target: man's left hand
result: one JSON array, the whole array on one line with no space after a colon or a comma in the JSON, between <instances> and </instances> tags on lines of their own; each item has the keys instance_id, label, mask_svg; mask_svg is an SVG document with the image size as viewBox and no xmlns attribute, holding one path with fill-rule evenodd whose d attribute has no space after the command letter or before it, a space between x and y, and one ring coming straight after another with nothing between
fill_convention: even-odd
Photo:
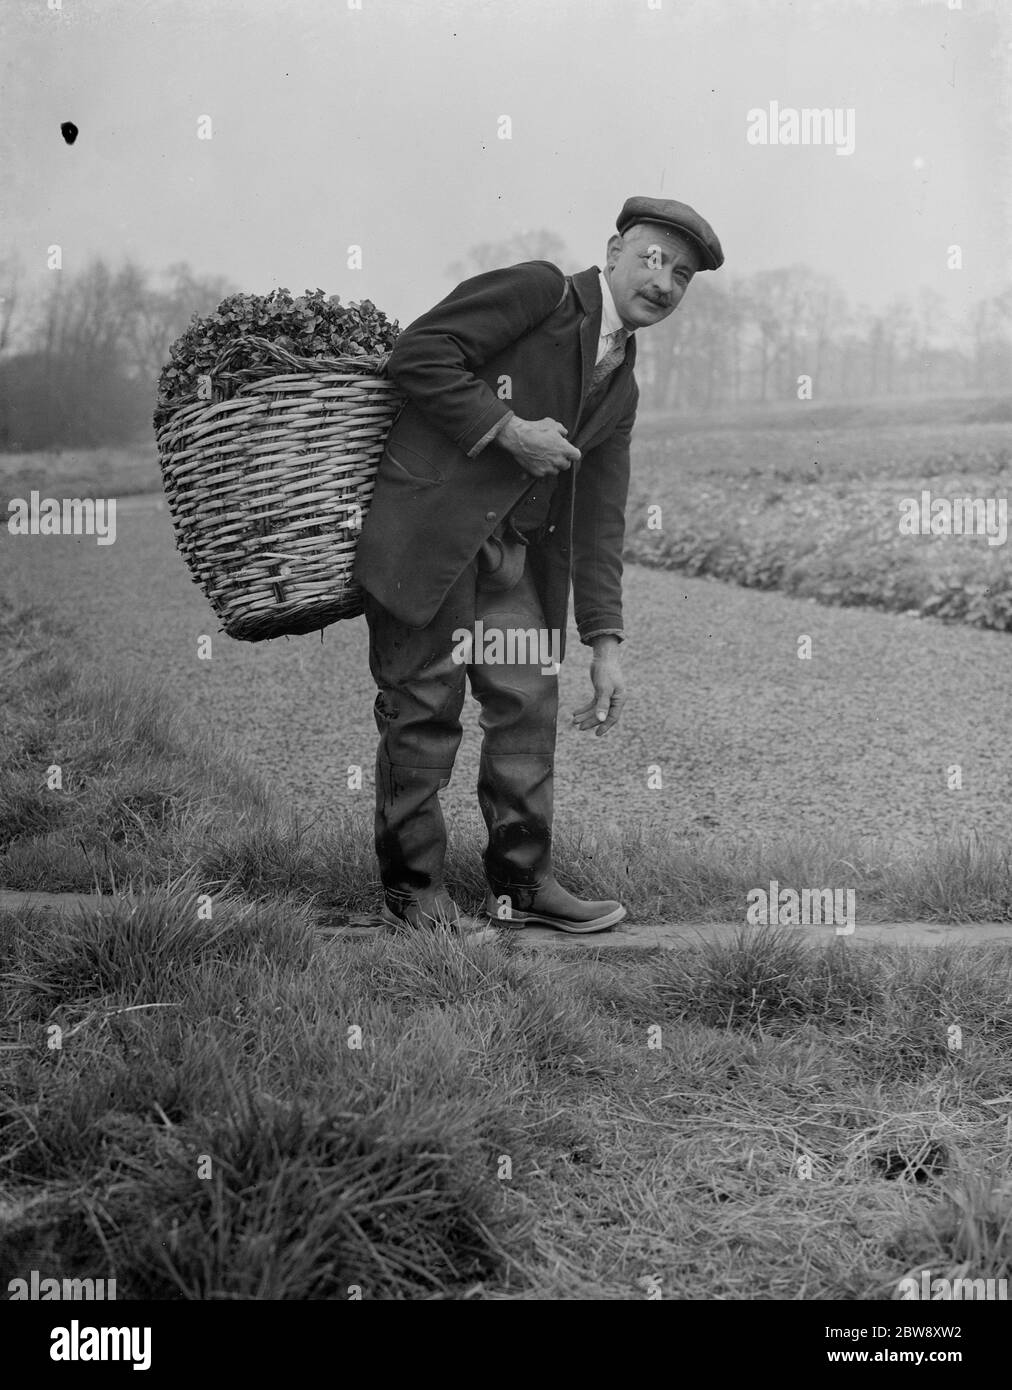
<instances>
[{"instance_id":1,"label":"man's left hand","mask_svg":"<svg viewBox=\"0 0 1012 1390\"><path fill-rule=\"evenodd\" d=\"M595 729L598 736L604 735L619 721L625 699L625 683L620 663L617 640L612 640L595 647L590 673L595 695L586 705L574 711L572 717L573 727L580 731Z\"/></svg>"}]
</instances>

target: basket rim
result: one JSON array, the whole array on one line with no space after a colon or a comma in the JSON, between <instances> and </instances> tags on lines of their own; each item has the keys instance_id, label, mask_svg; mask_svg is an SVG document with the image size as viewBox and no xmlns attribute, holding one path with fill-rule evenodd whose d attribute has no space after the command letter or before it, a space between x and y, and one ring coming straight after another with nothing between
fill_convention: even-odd
<instances>
[{"instance_id":1,"label":"basket rim","mask_svg":"<svg viewBox=\"0 0 1012 1390\"><path fill-rule=\"evenodd\" d=\"M266 411L270 405L263 393L290 380L299 374L291 373L279 373L246 383L231 397L223 401L182 400L159 410L155 425L156 438L173 429L211 423L216 420L227 421L229 415L241 411L253 411L256 415ZM389 378L364 372L350 374L328 372L315 374L323 384L339 381L371 382L389 396L400 397L404 394Z\"/></svg>"},{"instance_id":2,"label":"basket rim","mask_svg":"<svg viewBox=\"0 0 1012 1390\"><path fill-rule=\"evenodd\" d=\"M342 377L346 379L371 378L393 386L385 372L392 351L307 358L296 355L272 341L253 334L241 334L232 339L205 374L229 385L237 383L229 396L221 400L205 400L196 395L199 388L195 386L186 394L167 402L155 404L154 427L159 430L182 410L192 406L206 407L227 404L244 395L248 388L261 387L265 384L289 377ZM229 367L236 354L248 347L253 347L263 355L274 358L274 365L267 364L230 371Z\"/></svg>"}]
</instances>

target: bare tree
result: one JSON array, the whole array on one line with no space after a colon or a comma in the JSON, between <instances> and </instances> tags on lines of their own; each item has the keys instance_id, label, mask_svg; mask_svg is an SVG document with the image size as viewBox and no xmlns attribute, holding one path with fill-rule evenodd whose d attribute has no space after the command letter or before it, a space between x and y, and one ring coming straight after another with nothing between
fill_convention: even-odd
<instances>
[{"instance_id":1,"label":"bare tree","mask_svg":"<svg viewBox=\"0 0 1012 1390\"><path fill-rule=\"evenodd\" d=\"M975 303L970 320L969 329L972 345L973 380L978 389L1007 391L1012 374L1012 286L1001 294Z\"/></svg>"},{"instance_id":2,"label":"bare tree","mask_svg":"<svg viewBox=\"0 0 1012 1390\"><path fill-rule=\"evenodd\" d=\"M183 263L169 268L165 287L152 287L147 271L129 260L114 271L99 257L75 274L64 272L51 275L32 306L23 352L3 360L4 380L0 387L0 442L20 441L19 447L43 447L60 443L97 444L133 436L149 426L159 371L168 359L171 342L182 333L194 313L209 313L232 290L223 277L198 277Z\"/></svg>"},{"instance_id":3,"label":"bare tree","mask_svg":"<svg viewBox=\"0 0 1012 1390\"><path fill-rule=\"evenodd\" d=\"M0 354L10 346L18 313L23 269L21 259L17 254L13 253L0 258Z\"/></svg>"},{"instance_id":4,"label":"bare tree","mask_svg":"<svg viewBox=\"0 0 1012 1390\"><path fill-rule=\"evenodd\" d=\"M237 287L222 275L197 277L186 262L176 262L162 276L163 288L147 287L143 295L138 297L137 311L127 315L124 326L125 338L138 374L154 380L167 360L172 342L181 335L194 315L208 315L227 296L237 292Z\"/></svg>"},{"instance_id":5,"label":"bare tree","mask_svg":"<svg viewBox=\"0 0 1012 1390\"><path fill-rule=\"evenodd\" d=\"M521 231L504 240L480 243L469 247L463 258L448 265L446 273L456 282L486 271L532 260L547 260L566 270L567 263L573 270L572 260L562 239L555 232L542 228Z\"/></svg>"},{"instance_id":6,"label":"bare tree","mask_svg":"<svg viewBox=\"0 0 1012 1390\"><path fill-rule=\"evenodd\" d=\"M792 270L782 269L759 272L749 278L743 287L744 325L755 351L759 384L759 399L764 402L768 399L772 373L788 346L792 330L785 311L789 295Z\"/></svg>"}]
</instances>

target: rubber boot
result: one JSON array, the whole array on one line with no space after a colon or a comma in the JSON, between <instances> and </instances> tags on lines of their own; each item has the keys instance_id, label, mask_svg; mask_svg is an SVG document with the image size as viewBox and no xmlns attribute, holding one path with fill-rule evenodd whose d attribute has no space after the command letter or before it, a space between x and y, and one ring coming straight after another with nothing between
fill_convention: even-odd
<instances>
[{"instance_id":1,"label":"rubber boot","mask_svg":"<svg viewBox=\"0 0 1012 1390\"><path fill-rule=\"evenodd\" d=\"M487 941L496 939L496 929L486 916L472 917L462 912L444 887L436 890L423 890L402 905L401 910L394 910L387 902L381 912L381 922L390 931L422 930L443 931L472 940Z\"/></svg>"},{"instance_id":2,"label":"rubber boot","mask_svg":"<svg viewBox=\"0 0 1012 1390\"><path fill-rule=\"evenodd\" d=\"M559 885L552 871L553 759L544 755L481 755L478 788L479 802L489 835L483 862L489 887L485 908L490 918L503 927L545 926L576 934L596 932L612 927L626 916L625 907L613 900L593 901L581 899Z\"/></svg>"}]
</instances>

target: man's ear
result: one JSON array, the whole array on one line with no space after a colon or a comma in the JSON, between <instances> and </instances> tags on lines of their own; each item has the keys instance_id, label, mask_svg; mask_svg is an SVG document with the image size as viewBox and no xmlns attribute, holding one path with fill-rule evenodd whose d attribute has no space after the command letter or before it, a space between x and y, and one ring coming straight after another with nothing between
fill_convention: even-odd
<instances>
[{"instance_id":1,"label":"man's ear","mask_svg":"<svg viewBox=\"0 0 1012 1390\"><path fill-rule=\"evenodd\" d=\"M609 239L606 250L607 250L606 263L609 265L613 264L624 245L623 237L619 234L615 232Z\"/></svg>"}]
</instances>

